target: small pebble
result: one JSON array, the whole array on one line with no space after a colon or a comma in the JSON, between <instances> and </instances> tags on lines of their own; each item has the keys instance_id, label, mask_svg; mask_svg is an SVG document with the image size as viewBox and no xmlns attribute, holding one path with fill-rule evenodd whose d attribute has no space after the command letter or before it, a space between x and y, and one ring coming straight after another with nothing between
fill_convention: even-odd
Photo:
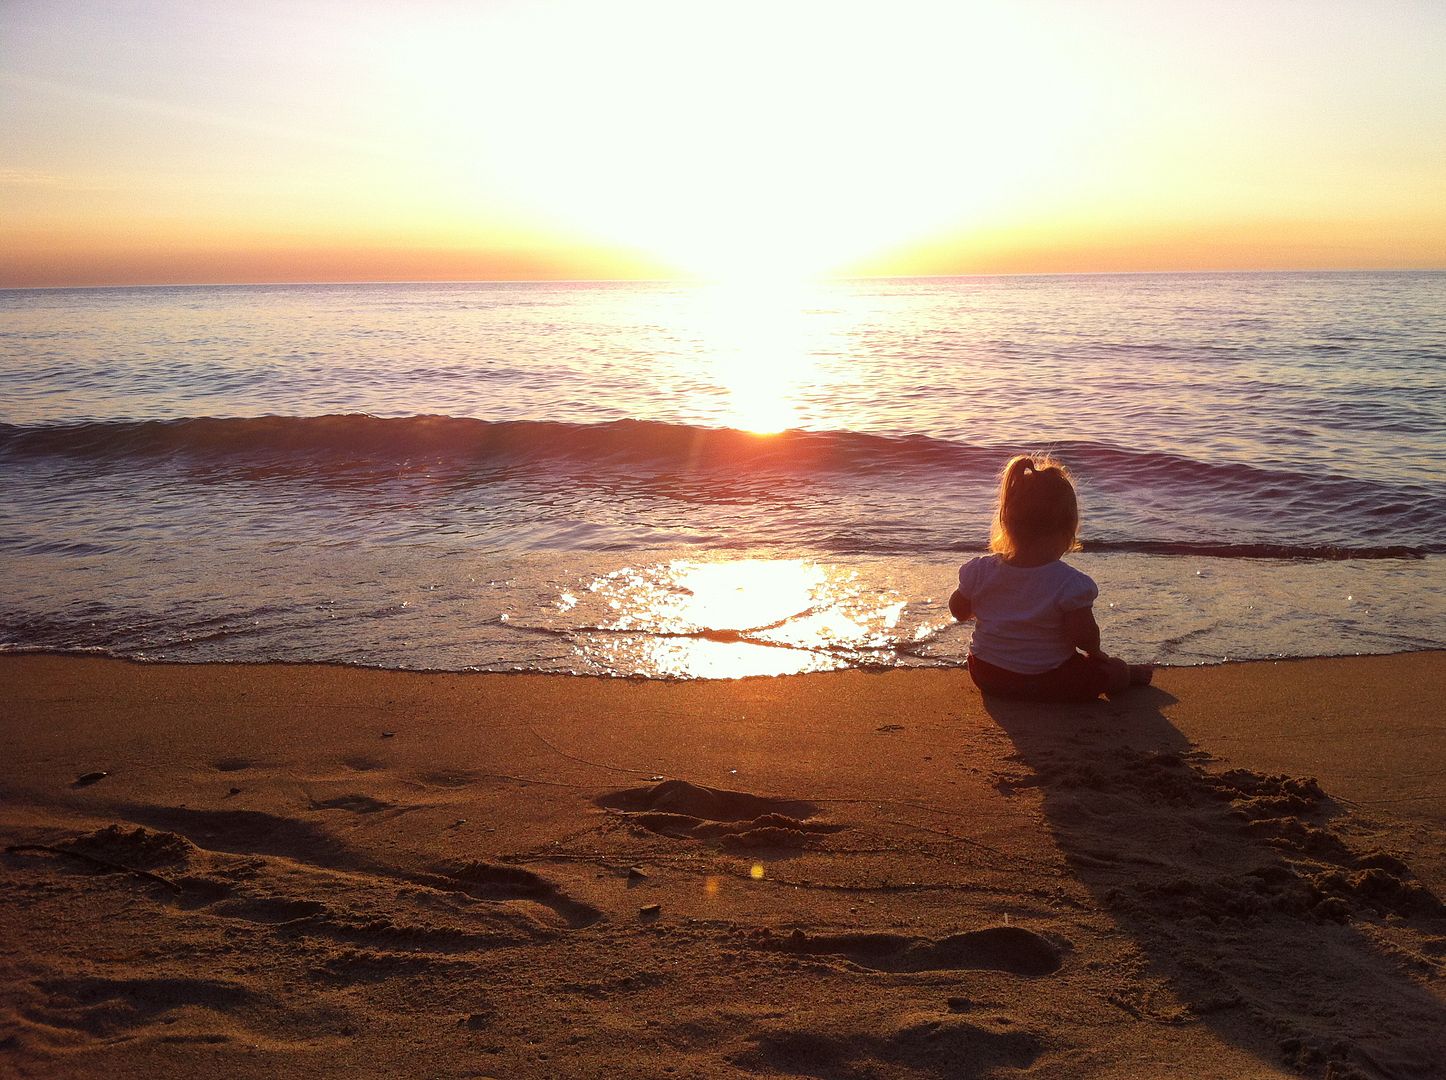
<instances>
[{"instance_id":1,"label":"small pebble","mask_svg":"<svg viewBox=\"0 0 1446 1080\"><path fill-rule=\"evenodd\" d=\"M639 916L643 918L655 918L661 913L661 905L657 903L642 906L639 909Z\"/></svg>"},{"instance_id":2,"label":"small pebble","mask_svg":"<svg viewBox=\"0 0 1446 1080\"><path fill-rule=\"evenodd\" d=\"M968 1011L972 1008L972 1003L967 997L949 997L947 1003L948 1007L951 1012L960 1013Z\"/></svg>"},{"instance_id":3,"label":"small pebble","mask_svg":"<svg viewBox=\"0 0 1446 1080\"><path fill-rule=\"evenodd\" d=\"M627 876L629 881L636 881L646 879L649 875L639 867L634 866L629 869Z\"/></svg>"},{"instance_id":4,"label":"small pebble","mask_svg":"<svg viewBox=\"0 0 1446 1080\"><path fill-rule=\"evenodd\" d=\"M240 793L242 789L238 787L231 787L228 792L228 796L233 796Z\"/></svg>"},{"instance_id":5,"label":"small pebble","mask_svg":"<svg viewBox=\"0 0 1446 1080\"><path fill-rule=\"evenodd\" d=\"M396 733L393 731L384 731L380 734L382 738L390 738L394 737Z\"/></svg>"},{"instance_id":6,"label":"small pebble","mask_svg":"<svg viewBox=\"0 0 1446 1080\"><path fill-rule=\"evenodd\" d=\"M75 781L75 786L86 786L97 782L105 778L110 775L107 771L92 771L79 776Z\"/></svg>"}]
</instances>

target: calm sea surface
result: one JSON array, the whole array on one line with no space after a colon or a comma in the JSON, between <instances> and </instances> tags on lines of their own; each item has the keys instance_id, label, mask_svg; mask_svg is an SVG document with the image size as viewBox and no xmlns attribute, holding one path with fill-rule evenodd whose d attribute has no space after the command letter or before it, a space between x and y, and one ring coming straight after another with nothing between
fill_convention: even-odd
<instances>
[{"instance_id":1,"label":"calm sea surface","mask_svg":"<svg viewBox=\"0 0 1446 1080\"><path fill-rule=\"evenodd\" d=\"M425 668L527 669L663 676L726 676L869 665L960 663L969 638L944 607L957 563L984 545L997 469L1016 450L1050 449L1074 468L1083 498L1085 552L1070 558L1102 584L1098 613L1111 651L1173 663L1446 646L1446 273L1301 273L871 280L792 288L617 284L467 284L210 287L0 291L1 649L87 649L160 660L306 659Z\"/></svg>"}]
</instances>

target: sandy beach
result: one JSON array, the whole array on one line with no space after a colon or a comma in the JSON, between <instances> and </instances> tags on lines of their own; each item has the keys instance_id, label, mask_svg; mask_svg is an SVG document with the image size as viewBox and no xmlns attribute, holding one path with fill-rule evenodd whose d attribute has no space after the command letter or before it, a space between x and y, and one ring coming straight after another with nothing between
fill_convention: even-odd
<instances>
[{"instance_id":1,"label":"sandy beach","mask_svg":"<svg viewBox=\"0 0 1446 1080\"><path fill-rule=\"evenodd\" d=\"M417 674L327 666L157 665L46 655L0 657L0 841L0 1071L12 1076L901 1077L1437 1077L1446 1059L1446 652L1162 669L1153 688L1087 706L1018 705L982 699L959 671L923 670L675 683L533 675Z\"/></svg>"}]
</instances>

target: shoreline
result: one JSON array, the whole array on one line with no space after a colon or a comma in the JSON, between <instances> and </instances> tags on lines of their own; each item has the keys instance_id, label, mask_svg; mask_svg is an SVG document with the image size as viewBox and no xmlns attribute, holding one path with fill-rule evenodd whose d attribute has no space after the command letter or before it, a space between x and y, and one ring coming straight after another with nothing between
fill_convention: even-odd
<instances>
[{"instance_id":1,"label":"shoreline","mask_svg":"<svg viewBox=\"0 0 1446 1080\"><path fill-rule=\"evenodd\" d=\"M774 675L869 666L958 665L966 650L971 628L953 622L943 604L958 570L958 562L863 558L829 562L771 554L745 559L704 559L679 549L587 556L553 552L501 561L492 554L467 553L440 585L433 570L445 548L405 556L382 549L334 564L287 558L271 583L242 589L239 577L217 582L215 596L145 582L211 579L212 571L167 560L137 568L92 621L85 605L111 578L105 566L65 566L39 579L17 564L17 597L0 638L15 656L65 650L187 663L331 662L385 670L550 672L655 677ZM1106 648L1123 657L1173 665L1284 658L1307 651L1375 655L1446 647L1441 632L1446 559L1292 563L1084 553L1072 564L1095 579L1107 601L1098 612Z\"/></svg>"},{"instance_id":2,"label":"shoreline","mask_svg":"<svg viewBox=\"0 0 1446 1080\"><path fill-rule=\"evenodd\" d=\"M857 670L726 680L669 680L508 672L423 672L316 663L177 663L56 654L0 654L7 754L0 764L0 841L39 848L0 854L0 1028L0 1058L29 1076L332 1075L347 1071L460 1076L1012 1075L1013 1070L1117 1080L1140 1074L1244 1077L1428 1075L1442 1057L1446 1015L1446 651L1161 668L1156 686L1080 707L984 700L957 668Z\"/></svg>"},{"instance_id":3,"label":"shoreline","mask_svg":"<svg viewBox=\"0 0 1446 1080\"><path fill-rule=\"evenodd\" d=\"M833 676L846 672L881 674L892 672L938 671L967 673L967 664L930 656L925 664L856 664L833 669L731 676L653 674L545 669L436 668L404 667L360 661L332 660L241 659L233 660L156 658L119 654L100 647L20 646L0 649L0 665L11 659L35 657L106 661L143 667L218 668L316 668L434 676L542 676L569 679L674 684L709 683L740 683L758 680L793 679ZM1446 658L1446 646L1432 644L1386 651L1226 658L1188 663L1152 662L1156 671L1182 671L1209 670L1246 665L1266 665L1440 654ZM759 645L763 648L796 648L792 646Z\"/></svg>"},{"instance_id":4,"label":"shoreline","mask_svg":"<svg viewBox=\"0 0 1446 1080\"><path fill-rule=\"evenodd\" d=\"M16 563L16 598L0 637L13 653L97 649L156 662L338 662L353 667L430 671L530 671L682 678L792 674L819 669L958 664L968 646L970 626L954 624L944 604L960 565L955 562L862 557L829 562L765 552L749 558L705 558L678 548L601 555L554 552L504 558L452 542L409 552L380 547L340 561L287 557L254 589L245 575L215 581L215 593L191 598L178 581L212 581L215 573L181 553L136 568ZM1072 562L1100 586L1099 620L1106 649L1127 658L1173 665L1281 658L1302 652L1386 653L1446 648L1440 613L1446 609L1446 559L1325 562L1210 560L1085 552ZM114 573L127 575L102 612L88 605ZM244 548L235 557L250 566L257 553Z\"/></svg>"}]
</instances>

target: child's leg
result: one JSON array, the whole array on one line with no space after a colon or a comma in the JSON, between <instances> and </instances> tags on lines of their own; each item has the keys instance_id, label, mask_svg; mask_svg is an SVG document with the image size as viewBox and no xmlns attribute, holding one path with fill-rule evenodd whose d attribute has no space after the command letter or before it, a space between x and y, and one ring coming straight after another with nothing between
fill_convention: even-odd
<instances>
[{"instance_id":1,"label":"child's leg","mask_svg":"<svg viewBox=\"0 0 1446 1080\"><path fill-rule=\"evenodd\" d=\"M1109 694L1119 693L1132 684L1132 672L1130 666L1120 659L1112 656L1107 660L1106 665L1108 680L1105 692Z\"/></svg>"}]
</instances>

